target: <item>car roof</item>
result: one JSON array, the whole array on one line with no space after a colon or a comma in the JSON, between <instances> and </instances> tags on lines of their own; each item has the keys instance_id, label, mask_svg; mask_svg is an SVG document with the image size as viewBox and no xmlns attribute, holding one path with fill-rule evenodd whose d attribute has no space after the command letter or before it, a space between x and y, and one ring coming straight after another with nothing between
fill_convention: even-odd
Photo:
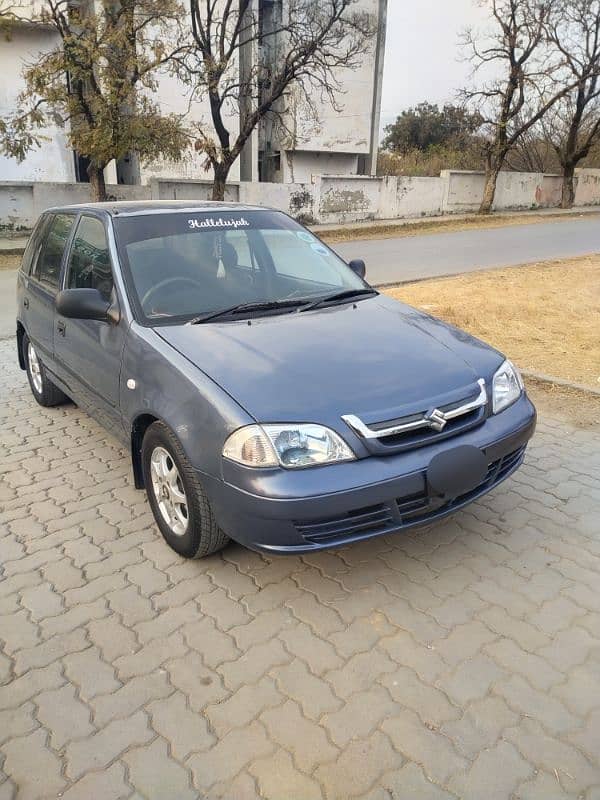
<instances>
[{"instance_id":1,"label":"car roof","mask_svg":"<svg viewBox=\"0 0 600 800\"><path fill-rule=\"evenodd\" d=\"M187 211L199 212L216 211L230 212L249 211L270 211L275 210L267 207L237 203L213 201L171 200L158 200L154 201L114 201L77 204L53 207L45 210L53 213L91 211L107 213L111 216L125 216L142 215L152 213L163 213Z\"/></svg>"}]
</instances>

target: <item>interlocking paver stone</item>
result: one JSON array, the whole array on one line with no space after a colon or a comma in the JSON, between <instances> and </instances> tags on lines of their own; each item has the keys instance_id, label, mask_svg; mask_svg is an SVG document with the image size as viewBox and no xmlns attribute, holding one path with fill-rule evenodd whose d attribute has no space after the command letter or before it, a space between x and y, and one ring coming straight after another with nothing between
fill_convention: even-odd
<instances>
[{"instance_id":1,"label":"interlocking paver stone","mask_svg":"<svg viewBox=\"0 0 600 800\"><path fill-rule=\"evenodd\" d=\"M206 789L217 783L232 779L248 763L258 758L268 756L275 750L274 745L269 739L263 726L258 721L254 721L243 729L236 729L231 731L224 737L218 741L212 749L204 753L192 755L187 762L193 773L195 785L201 789Z\"/></svg>"},{"instance_id":2,"label":"interlocking paver stone","mask_svg":"<svg viewBox=\"0 0 600 800\"><path fill-rule=\"evenodd\" d=\"M130 790L125 781L125 770L122 764L117 762L105 770L87 774L69 788L62 796L64 800L90 800L94 798L101 800L120 800L129 796Z\"/></svg>"},{"instance_id":3,"label":"interlocking paver stone","mask_svg":"<svg viewBox=\"0 0 600 800\"><path fill-rule=\"evenodd\" d=\"M283 697L278 691L273 680L269 677L265 677L255 685L243 686L227 699L216 704L207 706L204 710L204 714L210 722L212 728L219 738L235 728L242 728L247 725L260 714L263 709L279 705L283 702Z\"/></svg>"},{"instance_id":4,"label":"interlocking paver stone","mask_svg":"<svg viewBox=\"0 0 600 800\"><path fill-rule=\"evenodd\" d=\"M77 698L75 686L69 684L59 689L39 694L34 700L37 707L37 717L40 721L50 732L50 744L56 750L61 748L68 741L84 737L93 733L95 729L90 720L91 716L90 709Z\"/></svg>"},{"instance_id":5,"label":"interlocking paver stone","mask_svg":"<svg viewBox=\"0 0 600 800\"><path fill-rule=\"evenodd\" d=\"M147 709L151 716L152 727L168 741L172 752L175 757L182 761L192 752L208 750L216 742L216 738L209 730L205 717L192 711L187 705L185 695L181 692L177 691L168 697L153 702L147 705Z\"/></svg>"},{"instance_id":6,"label":"interlocking paver stone","mask_svg":"<svg viewBox=\"0 0 600 800\"><path fill-rule=\"evenodd\" d=\"M98 696L90 701L90 705L94 712L94 722L100 728L113 720L128 716L145 704L152 700L167 696L172 690L168 683L165 671L158 671L151 675L137 676L127 681L121 688L108 694Z\"/></svg>"},{"instance_id":7,"label":"interlocking paver stone","mask_svg":"<svg viewBox=\"0 0 600 800\"><path fill-rule=\"evenodd\" d=\"M394 768L402 765L403 759L392 747L388 738L377 729L368 739L351 741L335 762L324 764L317 768L315 775L322 783L327 797L339 799L344 798L359 797L367 792L376 782L381 775Z\"/></svg>"},{"instance_id":8,"label":"interlocking paver stone","mask_svg":"<svg viewBox=\"0 0 600 800\"><path fill-rule=\"evenodd\" d=\"M300 707L294 700L287 700L284 704L278 707L264 711L260 718L267 728L271 739L280 745L291 753L297 766L307 773L312 773L316 765L335 759L340 751L328 741L325 731L325 727L309 720L303 715Z\"/></svg>"},{"instance_id":9,"label":"interlocking paver stone","mask_svg":"<svg viewBox=\"0 0 600 800\"><path fill-rule=\"evenodd\" d=\"M3 751L6 757L3 767L4 772L11 777L15 785L19 787L19 798L26 800L43 797L54 796L64 788L66 782L61 773L61 762L57 755L47 745L47 733L41 728L26 736L13 739L3 745Z\"/></svg>"},{"instance_id":10,"label":"interlocking paver stone","mask_svg":"<svg viewBox=\"0 0 600 800\"><path fill-rule=\"evenodd\" d=\"M299 771L295 768L289 754L280 749L273 755L263 759L258 759L250 765L249 772L256 777L261 792L264 797L281 798L293 798L305 800L322 800L323 794L319 783Z\"/></svg>"},{"instance_id":11,"label":"interlocking paver stone","mask_svg":"<svg viewBox=\"0 0 600 800\"><path fill-rule=\"evenodd\" d=\"M505 800L511 796L519 783L533 774L533 769L510 743L501 742L496 746L481 752L468 772L455 775L449 782L450 787L458 795L465 800L479 800L484 797L488 800Z\"/></svg>"},{"instance_id":12,"label":"interlocking paver stone","mask_svg":"<svg viewBox=\"0 0 600 800\"><path fill-rule=\"evenodd\" d=\"M397 751L407 758L414 761L422 766L427 776L443 785L453 774L467 769L468 763L457 752L451 740L430 726L423 723L414 711L406 710L400 715L387 720L381 725L382 729L391 739Z\"/></svg>"},{"instance_id":13,"label":"interlocking paver stone","mask_svg":"<svg viewBox=\"0 0 600 800\"><path fill-rule=\"evenodd\" d=\"M197 792L191 787L191 776L186 768L168 756L168 746L165 740L158 738L148 745L130 750L123 757L123 761L128 765L130 780L150 800L162 800L166 797L172 797L178 800L196 800Z\"/></svg>"},{"instance_id":14,"label":"interlocking paver stone","mask_svg":"<svg viewBox=\"0 0 600 800\"><path fill-rule=\"evenodd\" d=\"M0 800L47 800L61 795L69 800L145 800L176 797L209 800L367 800L485 798L600 800L600 602L597 588L600 583L600 431L580 428L543 412L523 469L491 494L447 520L428 527L331 551L290 558L268 558L235 545L204 561L184 561L161 541L143 493L134 490L127 451L73 404L44 410L36 405L15 362L13 341L0 342L0 364L6 396L0 415Z\"/></svg>"},{"instance_id":15,"label":"interlocking paver stone","mask_svg":"<svg viewBox=\"0 0 600 800\"><path fill-rule=\"evenodd\" d=\"M74 779L80 777L89 771L103 769L120 754L132 746L145 743L153 737L153 732L149 729L146 713L139 711L128 718L113 720L101 730L87 738L72 742L66 746L65 755L68 775Z\"/></svg>"},{"instance_id":16,"label":"interlocking paver stone","mask_svg":"<svg viewBox=\"0 0 600 800\"><path fill-rule=\"evenodd\" d=\"M342 702L333 692L330 685L325 681L313 675L302 661L296 659L289 664L274 668L271 673L275 678L280 691L298 702L302 708L305 715L310 718L316 720L324 713L335 711L341 707Z\"/></svg>"}]
</instances>

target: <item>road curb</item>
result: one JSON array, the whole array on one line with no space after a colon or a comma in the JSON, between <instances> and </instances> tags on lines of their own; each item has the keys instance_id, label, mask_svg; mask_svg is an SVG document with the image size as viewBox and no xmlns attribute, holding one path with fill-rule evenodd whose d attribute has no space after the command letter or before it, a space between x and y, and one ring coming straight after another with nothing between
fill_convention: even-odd
<instances>
[{"instance_id":1,"label":"road curb","mask_svg":"<svg viewBox=\"0 0 600 800\"><path fill-rule=\"evenodd\" d=\"M565 388L573 389L584 393L591 394L596 397L600 398L600 391L588 386L567 381L566 380L536 372L523 370L519 370L523 376L540 382L556 385Z\"/></svg>"},{"instance_id":2,"label":"road curb","mask_svg":"<svg viewBox=\"0 0 600 800\"><path fill-rule=\"evenodd\" d=\"M8 248L0 248L0 255L23 255L25 248L23 245L22 247Z\"/></svg>"}]
</instances>

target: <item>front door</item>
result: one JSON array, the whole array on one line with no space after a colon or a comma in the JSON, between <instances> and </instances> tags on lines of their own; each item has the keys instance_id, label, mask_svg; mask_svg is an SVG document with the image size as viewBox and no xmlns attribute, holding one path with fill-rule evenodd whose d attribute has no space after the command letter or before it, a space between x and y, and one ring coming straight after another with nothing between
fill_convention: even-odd
<instances>
[{"instance_id":1,"label":"front door","mask_svg":"<svg viewBox=\"0 0 600 800\"><path fill-rule=\"evenodd\" d=\"M123 322L68 319L57 314L54 335L54 346L57 365L62 379L76 401L107 427L120 426L119 389L121 359L125 336L125 326ZM63 284L65 289L80 288L96 288L109 302L118 303L104 222L99 217L83 214L80 218L72 240Z\"/></svg>"}]
</instances>

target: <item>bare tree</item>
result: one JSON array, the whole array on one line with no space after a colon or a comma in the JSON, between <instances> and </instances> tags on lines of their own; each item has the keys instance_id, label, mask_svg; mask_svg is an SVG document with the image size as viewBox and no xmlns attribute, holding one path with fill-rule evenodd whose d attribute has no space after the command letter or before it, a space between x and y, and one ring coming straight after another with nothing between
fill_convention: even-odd
<instances>
[{"instance_id":1,"label":"bare tree","mask_svg":"<svg viewBox=\"0 0 600 800\"><path fill-rule=\"evenodd\" d=\"M209 96L211 123L198 125L196 150L205 154L207 167L213 169L213 199L223 199L228 174L252 133L267 115L277 117L283 126L291 94L300 94L310 106L315 96L325 97L337 109L337 96L341 88L334 73L338 68L355 69L361 64L376 29L369 15L355 8L356 0L291 0L275 5L279 12L266 18L254 0L190 0L192 31L194 46L186 64L188 79L193 82L194 91Z\"/></svg>"},{"instance_id":2,"label":"bare tree","mask_svg":"<svg viewBox=\"0 0 600 800\"><path fill-rule=\"evenodd\" d=\"M560 16L550 27L549 34L551 41L563 58L564 66L560 76L563 82L575 82L573 89L560 100L542 122L546 137L554 148L563 172L562 208L572 208L575 197L575 170L580 162L588 156L595 142L600 140L600 0L564 0Z\"/></svg>"},{"instance_id":3,"label":"bare tree","mask_svg":"<svg viewBox=\"0 0 600 800\"><path fill-rule=\"evenodd\" d=\"M561 170L553 145L548 140L541 123L539 124L531 128L520 137L506 157L505 166L508 170L520 172L557 173Z\"/></svg>"},{"instance_id":4,"label":"bare tree","mask_svg":"<svg viewBox=\"0 0 600 800\"><path fill-rule=\"evenodd\" d=\"M548 88L551 79L561 67L561 59L549 57L548 30L561 10L558 0L483 0L490 5L494 30L481 37L471 29L464 34L463 41L475 75L485 72L498 76L485 79L479 88L463 90L462 95L464 101L475 106L484 120L483 129L487 133L486 154L486 176L484 194L479 213L490 213L493 205L498 175L505 162L507 155L519 140L563 97L572 89L574 83L554 83L550 92Z\"/></svg>"},{"instance_id":5,"label":"bare tree","mask_svg":"<svg viewBox=\"0 0 600 800\"><path fill-rule=\"evenodd\" d=\"M18 19L15 7L10 0L0 0L0 40L3 38L7 40L9 39L12 26Z\"/></svg>"},{"instance_id":6,"label":"bare tree","mask_svg":"<svg viewBox=\"0 0 600 800\"><path fill-rule=\"evenodd\" d=\"M60 35L58 44L40 56L24 69L25 88L18 98L17 108L8 118L0 119L0 152L20 160L44 139L43 129L51 118L67 125L70 144L80 154L89 159L88 173L94 200L106 200L103 170L110 161L135 151L143 161L163 155L176 161L189 142L181 119L173 115L162 115L158 106L150 100L157 73L183 50L175 33L183 10L176 0L101 0L96 6L83 4L77 6L69 0L43 0L41 13L35 17L19 16L19 9L13 6L7 19L13 26L24 21L33 21L51 27Z\"/></svg>"}]
</instances>

